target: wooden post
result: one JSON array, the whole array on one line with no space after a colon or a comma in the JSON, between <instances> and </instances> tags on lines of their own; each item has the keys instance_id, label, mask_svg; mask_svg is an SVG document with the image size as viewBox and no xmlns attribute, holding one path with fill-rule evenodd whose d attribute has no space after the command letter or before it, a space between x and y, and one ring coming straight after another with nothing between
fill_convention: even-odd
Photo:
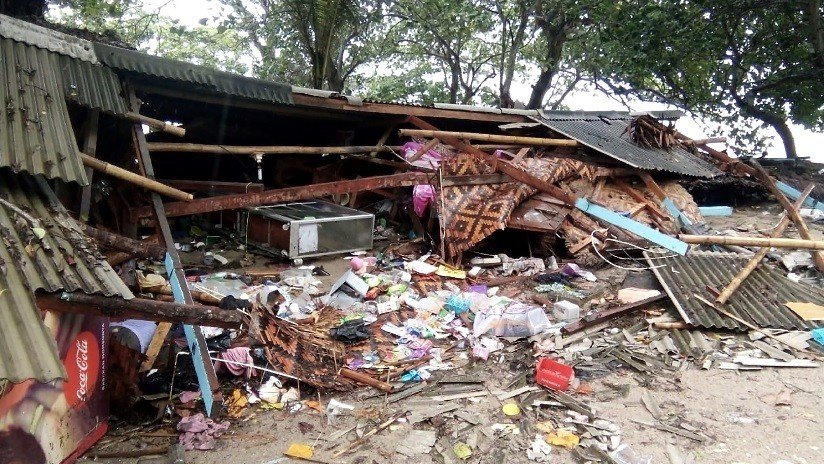
<instances>
[{"instance_id":1,"label":"wooden post","mask_svg":"<svg viewBox=\"0 0 824 464\"><path fill-rule=\"evenodd\" d=\"M97 159L91 156L81 153L81 157L84 165L93 169L157 193L182 201L189 201L193 199L193 195L165 185L150 178L144 177L127 170Z\"/></svg>"},{"instance_id":2,"label":"wooden post","mask_svg":"<svg viewBox=\"0 0 824 464\"><path fill-rule=\"evenodd\" d=\"M211 416L219 412L222 404L222 396L212 361L211 361L205 339L199 327L186 324L184 328L188 347L195 369L203 398L207 415ZM170 227L167 220L163 203L159 194L151 193L151 200L156 223L166 248L166 268L170 282L173 288L176 303L193 304L193 300L187 284L178 253L175 247ZM133 125L132 134L139 161L148 179L154 179L154 172L145 137L139 122ZM146 354L147 358L141 366L141 372L151 368L172 326L168 323L160 323L153 337ZM140 104L131 85L124 84L131 110L139 114Z\"/></svg>"},{"instance_id":3,"label":"wooden post","mask_svg":"<svg viewBox=\"0 0 824 464\"><path fill-rule=\"evenodd\" d=\"M766 256L770 248L761 248L747 263L744 267L730 282L722 291L716 299L716 303L720 305L724 305L745 280L757 267ZM772 238L779 238L791 222L788 216L785 214L770 236ZM815 187L815 184L811 183L805 190L794 205L794 209L799 209Z\"/></svg>"},{"instance_id":4,"label":"wooden post","mask_svg":"<svg viewBox=\"0 0 824 464\"><path fill-rule=\"evenodd\" d=\"M753 159L749 162L756 172L755 175L775 197L784 208L787 214L796 227L800 236L806 240L813 240L808 227L806 223L794 206L787 198L777 187L774 181L758 162ZM824 272L824 253L818 252L813 252L813 257L816 267L820 272Z\"/></svg>"},{"instance_id":5,"label":"wooden post","mask_svg":"<svg viewBox=\"0 0 824 464\"><path fill-rule=\"evenodd\" d=\"M463 132L417 129L401 129L398 133L402 136L414 137L437 138L443 139L447 138L455 138L469 141L473 140L497 143L517 144L534 146L571 147L576 147L580 145L576 140L568 139L556 139L536 137L513 136L481 133Z\"/></svg>"},{"instance_id":6,"label":"wooden post","mask_svg":"<svg viewBox=\"0 0 824 464\"><path fill-rule=\"evenodd\" d=\"M95 108L90 110L87 120L85 130L84 144L82 152L93 159L96 155L97 140L99 121L99 110ZM89 218L90 207L92 191L93 176L94 170L87 166L85 169L87 179L90 184L82 187L81 194L81 199L79 213L80 221L87 222Z\"/></svg>"}]
</instances>

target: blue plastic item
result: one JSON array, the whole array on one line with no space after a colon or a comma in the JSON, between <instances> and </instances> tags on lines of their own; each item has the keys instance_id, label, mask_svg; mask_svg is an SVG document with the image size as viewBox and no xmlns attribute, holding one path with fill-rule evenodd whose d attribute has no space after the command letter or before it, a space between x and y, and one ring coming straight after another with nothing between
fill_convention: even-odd
<instances>
[{"instance_id":1,"label":"blue plastic item","mask_svg":"<svg viewBox=\"0 0 824 464\"><path fill-rule=\"evenodd\" d=\"M824 346L824 328L819 328L811 331L812 338L819 344L823 346Z\"/></svg>"}]
</instances>

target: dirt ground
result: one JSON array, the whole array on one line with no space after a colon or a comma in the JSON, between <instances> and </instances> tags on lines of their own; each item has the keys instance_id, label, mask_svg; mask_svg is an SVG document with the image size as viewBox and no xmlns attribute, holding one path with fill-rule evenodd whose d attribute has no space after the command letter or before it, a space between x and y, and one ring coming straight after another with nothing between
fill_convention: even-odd
<instances>
[{"instance_id":1,"label":"dirt ground","mask_svg":"<svg viewBox=\"0 0 824 464\"><path fill-rule=\"evenodd\" d=\"M808 464L824 462L824 403L823 398L824 368L765 369L758 371L703 370L694 364L684 371L647 378L627 370L615 371L604 377L588 381L593 393L575 397L593 408L599 416L620 426L622 443L629 445L637 454L652 459L636 463L689 463ZM294 413L283 411L257 411L240 421L233 421L228 433L219 439L215 450L187 452L187 462L203 464L269 464L291 462L282 454L292 442L315 445L315 458L321 462L368 463L401 463L460 462L451 450L457 442L468 442L474 451L468 463L528 462L526 451L535 435L534 423L539 419L539 413L522 405L522 416L513 420L501 412L502 403L493 395L461 400L460 410L478 414L481 420L475 425L457 418L450 411L434 421L424 421L414 425L400 424L378 433L353 452L333 459L332 454L357 438L354 429L343 435L335 433L351 429L379 411L399 413L409 409L433 407L436 403L419 395L388 405L369 388L353 392L320 396L323 405L333 398L356 406L357 416L344 416L331 426L322 413L306 408ZM528 345L522 343L515 349L505 349L503 359L491 358L486 362L459 358L457 368L448 375L472 374L485 379L484 387L489 391L513 389L513 381L531 372L521 360L530 358ZM707 218L714 230L735 229L754 236L754 230L771 228L779 219L780 205L772 204L738 209L732 218ZM673 433L636 423L654 420L640 399L647 390L665 415L679 417L682 423L709 439L700 443ZM439 434L436 445L430 454L407 457L396 452L398 445L408 440L411 429L434 430ZM108 447L106 451L172 443L176 438L137 438ZM323 280L327 284L346 267L346 260L335 258L322 261L332 276ZM554 447L549 463L577 462L569 451ZM495 434L490 427L498 423L519 425L520 434ZM130 463L165 462L160 459L100 459L94 462ZM777 406L767 396L784 391L784 404ZM824 237L824 226L812 225L813 233L818 240ZM797 236L792 227L786 236Z\"/></svg>"}]
</instances>

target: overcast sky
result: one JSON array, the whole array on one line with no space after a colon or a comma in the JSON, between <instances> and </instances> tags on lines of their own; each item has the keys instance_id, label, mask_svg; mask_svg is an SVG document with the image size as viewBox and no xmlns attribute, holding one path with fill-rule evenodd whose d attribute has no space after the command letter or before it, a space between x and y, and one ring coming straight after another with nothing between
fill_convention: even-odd
<instances>
[{"instance_id":1,"label":"overcast sky","mask_svg":"<svg viewBox=\"0 0 824 464\"><path fill-rule=\"evenodd\" d=\"M178 19L187 26L196 27L200 18L212 16L218 12L218 3L213 0L146 0L146 6L160 9L161 13ZM626 110L623 105L598 92L592 91L576 91L569 94L563 103L571 109L595 111ZM824 163L824 133L811 131L792 123L791 127L795 139L799 156L809 157L814 161ZM694 138L702 138L706 136L704 127L713 127L714 123L702 123L689 117L683 117L676 122L679 131ZM528 84L513 83L512 93L515 100L528 101L531 89ZM770 157L784 157L783 145L775 132L769 129L769 133L773 133L772 146L766 148ZM666 109L666 105L639 101L631 104L633 111L655 110ZM717 148L724 148L724 145L716 145Z\"/></svg>"}]
</instances>

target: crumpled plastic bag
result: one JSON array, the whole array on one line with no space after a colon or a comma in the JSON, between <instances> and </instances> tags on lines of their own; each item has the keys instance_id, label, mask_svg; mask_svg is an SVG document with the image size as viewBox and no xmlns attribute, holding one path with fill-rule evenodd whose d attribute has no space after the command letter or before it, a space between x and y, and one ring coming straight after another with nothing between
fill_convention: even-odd
<instances>
[{"instance_id":1,"label":"crumpled plastic bag","mask_svg":"<svg viewBox=\"0 0 824 464\"><path fill-rule=\"evenodd\" d=\"M330 329L330 335L333 339L347 343L356 343L370 338L370 334L366 327L365 323L363 319L354 319L345 322L339 326Z\"/></svg>"},{"instance_id":2,"label":"crumpled plastic bag","mask_svg":"<svg viewBox=\"0 0 824 464\"><path fill-rule=\"evenodd\" d=\"M229 428L230 423L228 421L216 422L206 417L202 412L194 415L183 418L177 425L177 430L183 432L179 438L179 443L188 451L196 449L201 450L209 450L214 449L216 438Z\"/></svg>"}]
</instances>

